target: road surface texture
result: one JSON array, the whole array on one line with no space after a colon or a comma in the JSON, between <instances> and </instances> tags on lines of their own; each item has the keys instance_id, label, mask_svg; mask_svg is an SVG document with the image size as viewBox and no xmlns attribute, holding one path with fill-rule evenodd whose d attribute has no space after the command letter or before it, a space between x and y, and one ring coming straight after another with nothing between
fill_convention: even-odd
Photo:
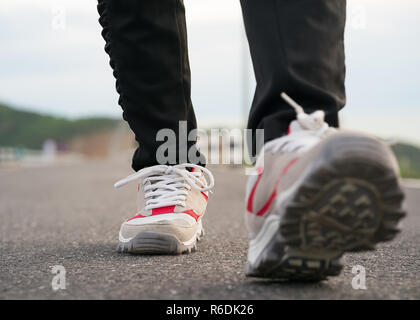
<instances>
[{"instance_id":1,"label":"road surface texture","mask_svg":"<svg viewBox=\"0 0 420 320\"><path fill-rule=\"evenodd\" d=\"M123 157L117 160L91 161L74 164L39 168L5 169L0 170L0 227L1 234L0 271L0 299L411 299L420 299L420 191L413 188L407 189L407 203L409 214L403 224L403 232L392 242L379 245L378 251L345 255L346 265L341 275L319 283L293 283L246 278L244 273L248 243L243 217L246 176L242 168L215 167L216 188L210 200L204 223L206 234L196 253L179 256L141 256L118 254L115 249L121 221L134 215L136 206L135 201L136 185L132 184L114 191L112 183L130 173L129 158ZM53 291L51 285L53 277L51 270L54 265L63 265L66 270L66 290ZM360 265L366 268L366 290L356 290L352 288L352 266Z\"/></svg>"}]
</instances>

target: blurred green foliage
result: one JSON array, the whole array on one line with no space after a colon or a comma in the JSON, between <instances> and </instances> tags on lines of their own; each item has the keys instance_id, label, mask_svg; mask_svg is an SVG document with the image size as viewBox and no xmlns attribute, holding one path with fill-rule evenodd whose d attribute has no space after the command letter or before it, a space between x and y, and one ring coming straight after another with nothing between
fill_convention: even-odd
<instances>
[{"instance_id":1,"label":"blurred green foliage","mask_svg":"<svg viewBox=\"0 0 420 320\"><path fill-rule=\"evenodd\" d=\"M115 128L121 120L106 118L87 118L72 120L47 115L43 115L31 112L14 109L0 103L0 146L23 147L33 149L41 149L43 142L47 139L53 139L59 142L64 142L74 137L103 130Z\"/></svg>"},{"instance_id":2,"label":"blurred green foliage","mask_svg":"<svg viewBox=\"0 0 420 320\"><path fill-rule=\"evenodd\" d=\"M393 144L392 148L398 160L402 177L409 178L420 178L420 148L408 144L398 143L394 145Z\"/></svg>"}]
</instances>

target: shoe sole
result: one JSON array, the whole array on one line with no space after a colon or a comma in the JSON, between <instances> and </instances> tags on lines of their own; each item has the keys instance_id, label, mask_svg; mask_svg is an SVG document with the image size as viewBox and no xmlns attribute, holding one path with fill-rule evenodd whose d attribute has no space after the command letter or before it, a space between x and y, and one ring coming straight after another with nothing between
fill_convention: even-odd
<instances>
[{"instance_id":1,"label":"shoe sole","mask_svg":"<svg viewBox=\"0 0 420 320\"><path fill-rule=\"evenodd\" d=\"M204 234L204 230L202 229L191 241L191 244L186 244L179 240L176 236L169 234L145 231L139 233L133 238L125 242L119 241L117 248L117 252L122 253L153 255L173 255L188 254L197 251L197 242L201 240L201 238Z\"/></svg>"},{"instance_id":2,"label":"shoe sole","mask_svg":"<svg viewBox=\"0 0 420 320\"><path fill-rule=\"evenodd\" d=\"M340 257L346 252L357 252L375 249L376 243L393 239L399 231L397 227L399 220L405 216L402 206L404 195L396 175L386 164L384 158L390 156L384 146L371 139L343 139L339 144L337 155L333 158L329 155L329 159L306 176L284 210L284 214L279 223L279 230L264 249L258 262L254 266L248 265L247 274L251 276L308 281L318 281L330 276L339 275L342 268Z\"/></svg>"}]
</instances>

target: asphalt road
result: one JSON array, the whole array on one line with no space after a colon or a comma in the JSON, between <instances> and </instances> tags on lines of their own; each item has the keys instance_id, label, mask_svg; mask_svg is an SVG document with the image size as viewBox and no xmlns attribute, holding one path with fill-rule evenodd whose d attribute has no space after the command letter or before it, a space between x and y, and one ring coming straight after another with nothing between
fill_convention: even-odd
<instances>
[{"instance_id":1,"label":"asphalt road","mask_svg":"<svg viewBox=\"0 0 420 320\"><path fill-rule=\"evenodd\" d=\"M410 212L403 225L403 232L392 242L380 245L375 252L345 255L346 266L340 276L318 283L290 283L246 278L244 272L248 243L243 218L245 177L242 169L215 167L216 189L210 200L204 224L207 233L195 254L179 256L139 256L118 254L116 250L118 230L123 219L133 216L135 208L135 184L116 191L112 188L114 182L130 173L128 158L122 158L117 161L99 161L51 167L0 170L0 229L1 233L0 272L0 299L236 299L420 299L420 190L407 189L407 205ZM53 275L50 268L55 265L63 265L66 270L66 290L53 291L51 285ZM366 268L366 290L356 290L352 288L352 266L360 265Z\"/></svg>"}]
</instances>

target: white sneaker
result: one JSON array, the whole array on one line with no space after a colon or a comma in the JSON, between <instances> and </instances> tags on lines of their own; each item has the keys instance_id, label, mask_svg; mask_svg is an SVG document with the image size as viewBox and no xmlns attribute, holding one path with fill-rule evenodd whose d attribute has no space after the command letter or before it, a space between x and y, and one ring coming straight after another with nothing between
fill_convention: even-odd
<instances>
[{"instance_id":1,"label":"white sneaker","mask_svg":"<svg viewBox=\"0 0 420 320\"><path fill-rule=\"evenodd\" d=\"M247 204L246 221L250 237L250 244L248 256L247 275L251 276L295 280L319 280L340 274L342 266L339 258L346 252L350 252L374 249L376 243L393 239L398 231L397 224L405 214L403 207L403 191L399 183L398 165L394 156L388 146L374 137L354 132L329 128L323 119L324 115L323 111L317 111L309 115L304 113L303 109L283 94L286 100L295 108L298 115L296 120L291 123L289 134L269 142L264 147L260 154L255 169L257 174L250 177L247 188Z\"/></svg>"},{"instance_id":2,"label":"white sneaker","mask_svg":"<svg viewBox=\"0 0 420 320\"><path fill-rule=\"evenodd\" d=\"M203 234L202 219L206 209L209 191L214 185L214 178L209 170L198 165L190 164L183 164L174 166L158 165L145 168L114 184L116 188L135 180L139 180L138 188L139 210L135 216L122 223L119 236L118 252L123 252L143 254L174 254L189 253L196 250L196 243ZM204 178L206 174L208 181Z\"/></svg>"}]
</instances>

